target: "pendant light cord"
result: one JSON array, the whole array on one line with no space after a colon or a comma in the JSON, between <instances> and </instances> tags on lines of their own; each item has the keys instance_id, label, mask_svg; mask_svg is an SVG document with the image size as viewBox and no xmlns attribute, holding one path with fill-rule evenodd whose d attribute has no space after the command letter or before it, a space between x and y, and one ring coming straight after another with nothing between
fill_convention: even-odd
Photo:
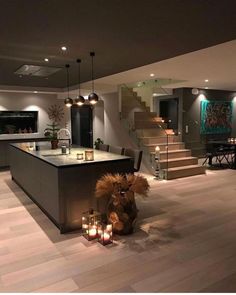
<instances>
[{"instance_id":1,"label":"pendant light cord","mask_svg":"<svg viewBox=\"0 0 236 295\"><path fill-rule=\"evenodd\" d=\"M68 95L68 99L69 97L69 64L66 65L67 71L67 85Z\"/></svg>"},{"instance_id":2,"label":"pendant light cord","mask_svg":"<svg viewBox=\"0 0 236 295\"><path fill-rule=\"evenodd\" d=\"M81 60L79 59L77 59L78 67L78 93L80 97L80 66Z\"/></svg>"},{"instance_id":3,"label":"pendant light cord","mask_svg":"<svg viewBox=\"0 0 236 295\"><path fill-rule=\"evenodd\" d=\"M91 74L92 82L92 92L94 92L94 69L93 58L95 55L95 53L94 52L90 52L91 59L92 69L92 76Z\"/></svg>"}]
</instances>

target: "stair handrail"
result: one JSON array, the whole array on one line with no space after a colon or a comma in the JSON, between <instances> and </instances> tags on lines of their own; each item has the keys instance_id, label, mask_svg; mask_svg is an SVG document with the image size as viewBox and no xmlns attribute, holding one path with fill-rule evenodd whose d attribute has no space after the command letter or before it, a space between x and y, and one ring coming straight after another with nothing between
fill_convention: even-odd
<instances>
[{"instance_id":1,"label":"stair handrail","mask_svg":"<svg viewBox=\"0 0 236 295\"><path fill-rule=\"evenodd\" d=\"M168 137L169 135L163 127L159 124L158 123L158 127L163 130L166 136L166 152L167 150L166 155L166 164L167 162L166 169L166 179L168 179L168 171L169 165L168 167L169 155L169 139Z\"/></svg>"}]
</instances>

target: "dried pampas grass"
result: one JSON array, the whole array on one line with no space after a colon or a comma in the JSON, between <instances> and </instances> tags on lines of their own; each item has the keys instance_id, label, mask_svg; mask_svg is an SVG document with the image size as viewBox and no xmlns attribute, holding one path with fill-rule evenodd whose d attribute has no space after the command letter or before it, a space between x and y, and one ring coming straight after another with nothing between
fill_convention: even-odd
<instances>
[{"instance_id":1,"label":"dried pampas grass","mask_svg":"<svg viewBox=\"0 0 236 295\"><path fill-rule=\"evenodd\" d=\"M138 194L146 197L150 187L147 180L147 179L140 175L126 174L127 175L115 174L105 174L101 179L97 181L96 187L95 194L97 198L106 197L108 197L121 191L131 191Z\"/></svg>"}]
</instances>

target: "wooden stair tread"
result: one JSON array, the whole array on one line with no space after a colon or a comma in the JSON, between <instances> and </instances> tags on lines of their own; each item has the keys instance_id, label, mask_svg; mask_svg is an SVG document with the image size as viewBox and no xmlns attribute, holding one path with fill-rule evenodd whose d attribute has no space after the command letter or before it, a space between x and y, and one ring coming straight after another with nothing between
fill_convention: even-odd
<instances>
[{"instance_id":1,"label":"wooden stair tread","mask_svg":"<svg viewBox=\"0 0 236 295\"><path fill-rule=\"evenodd\" d=\"M167 136L142 136L138 138L143 139L155 139L162 138L166 138ZM168 136L168 137L171 136L177 136L179 135L171 134L169 135Z\"/></svg>"},{"instance_id":2,"label":"wooden stair tread","mask_svg":"<svg viewBox=\"0 0 236 295\"><path fill-rule=\"evenodd\" d=\"M189 149L179 149L175 150L170 150L169 149L168 154L173 153L183 152L192 151ZM166 151L160 151L159 154L165 154L168 152ZM155 154L155 152L151 152L151 154Z\"/></svg>"},{"instance_id":3,"label":"wooden stair tread","mask_svg":"<svg viewBox=\"0 0 236 295\"><path fill-rule=\"evenodd\" d=\"M184 166L169 168L168 169L168 172L176 171L187 170L195 168L202 168L203 171L205 167L204 167L200 165L187 165L189 166ZM165 171L167 170L167 169L162 169Z\"/></svg>"},{"instance_id":4,"label":"wooden stair tread","mask_svg":"<svg viewBox=\"0 0 236 295\"><path fill-rule=\"evenodd\" d=\"M152 147L153 146L166 146L166 143L159 143L157 144L144 144L144 146ZM185 144L183 143L185 142L169 142L168 145Z\"/></svg>"},{"instance_id":5,"label":"wooden stair tread","mask_svg":"<svg viewBox=\"0 0 236 295\"><path fill-rule=\"evenodd\" d=\"M191 156L187 157L183 157L171 159L168 159L168 162L182 161L187 160L197 159L197 157L194 157ZM166 163L167 161L167 159L162 159L164 160L160 160L158 161L157 159L157 162L162 163Z\"/></svg>"}]
</instances>

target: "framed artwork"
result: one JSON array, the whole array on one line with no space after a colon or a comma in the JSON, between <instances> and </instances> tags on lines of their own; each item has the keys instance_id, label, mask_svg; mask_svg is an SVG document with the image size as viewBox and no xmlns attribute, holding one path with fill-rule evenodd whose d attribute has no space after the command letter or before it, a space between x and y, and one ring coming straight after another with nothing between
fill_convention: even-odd
<instances>
[{"instance_id":1,"label":"framed artwork","mask_svg":"<svg viewBox=\"0 0 236 295\"><path fill-rule=\"evenodd\" d=\"M201 126L200 130L201 134L219 134L230 133L232 128L232 115L233 103L228 101L214 101L202 100L200 108L201 112L200 117L201 115L200 121L201 119Z\"/></svg>"}]
</instances>

